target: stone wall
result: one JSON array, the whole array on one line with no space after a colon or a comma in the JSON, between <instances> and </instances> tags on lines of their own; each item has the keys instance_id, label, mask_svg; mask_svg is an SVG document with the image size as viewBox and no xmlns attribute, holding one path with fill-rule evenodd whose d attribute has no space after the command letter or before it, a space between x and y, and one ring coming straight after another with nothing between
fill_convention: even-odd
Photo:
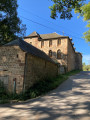
<instances>
[{"instance_id":1,"label":"stone wall","mask_svg":"<svg viewBox=\"0 0 90 120\"><path fill-rule=\"evenodd\" d=\"M75 70L75 64L76 66L75 57L75 51L70 40L68 38L68 55L67 64L68 62L67 66L67 70L68 72L74 70Z\"/></svg>"},{"instance_id":2,"label":"stone wall","mask_svg":"<svg viewBox=\"0 0 90 120\"><path fill-rule=\"evenodd\" d=\"M77 52L75 56L76 56L76 60L75 58L76 62L75 68L79 70L82 70L82 57L81 53Z\"/></svg>"},{"instance_id":3,"label":"stone wall","mask_svg":"<svg viewBox=\"0 0 90 120\"><path fill-rule=\"evenodd\" d=\"M0 80L3 81L5 86L6 86L10 93L11 92L15 92L15 90L17 94L18 93L22 91L23 89L24 72L25 60L25 53L18 47L20 46L2 46L4 47L0 47Z\"/></svg>"},{"instance_id":4,"label":"stone wall","mask_svg":"<svg viewBox=\"0 0 90 120\"><path fill-rule=\"evenodd\" d=\"M26 67L25 72L25 82L24 80L25 85L25 87L24 85L25 90L32 86L33 84L40 80L44 80L46 78L51 77L55 77L56 76L58 72L58 68L56 64L46 61L45 60L38 57L34 56L30 54L27 54L26 57L26 65L25 69Z\"/></svg>"},{"instance_id":5,"label":"stone wall","mask_svg":"<svg viewBox=\"0 0 90 120\"><path fill-rule=\"evenodd\" d=\"M24 41L25 41L30 44L31 44L39 49L43 51L48 55L49 55L49 50L52 50L52 58L56 58L57 62L58 62L62 65L68 66L67 65L67 52L68 38L60 38L61 40L61 44L60 45L56 44L58 43L58 38L56 39L52 39L52 46L49 46L49 41L51 40L44 40L44 45L41 49L41 41L38 40L38 37L33 37L35 38L25 38ZM62 56L62 59L57 59L57 52L60 48Z\"/></svg>"},{"instance_id":6,"label":"stone wall","mask_svg":"<svg viewBox=\"0 0 90 120\"><path fill-rule=\"evenodd\" d=\"M32 55L28 53L26 53L19 48L19 46L3 46L5 47L0 47L0 81L2 81L9 92L14 92L19 93L23 91L24 90L28 89L30 87L39 80L44 80L46 78L51 77L55 77L58 73L58 68L56 64L54 63L53 63L46 61L45 60L38 57Z\"/></svg>"},{"instance_id":7,"label":"stone wall","mask_svg":"<svg viewBox=\"0 0 90 120\"><path fill-rule=\"evenodd\" d=\"M44 45L41 49L41 42L38 37L34 37L30 38L25 38L24 40L30 44L32 43L32 45L43 51L48 55L49 54L49 50L52 50L52 58L56 58L54 59L56 63L57 62L60 63L61 67L62 65L65 70L65 72L67 72L77 69L81 69L82 64L82 60L81 55L77 54L76 56L76 53L72 43L71 39L67 38L61 38L61 43L58 47L57 40L58 42L58 38L56 39L52 39L52 46L49 46L49 41L51 40L44 40ZM61 59L57 59L57 52L60 48L61 54ZM62 73L62 68L59 68L59 73ZM77 64L77 68L76 66Z\"/></svg>"}]
</instances>

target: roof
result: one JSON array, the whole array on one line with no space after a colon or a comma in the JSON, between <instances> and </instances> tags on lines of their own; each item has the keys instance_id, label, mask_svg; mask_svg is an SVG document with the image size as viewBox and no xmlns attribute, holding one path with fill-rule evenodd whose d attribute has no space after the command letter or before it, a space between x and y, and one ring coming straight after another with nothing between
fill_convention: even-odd
<instances>
[{"instance_id":1,"label":"roof","mask_svg":"<svg viewBox=\"0 0 90 120\"><path fill-rule=\"evenodd\" d=\"M15 45L19 45L19 40L16 40L12 41L4 45L4 46L8 46L11 45L9 46L13 45L11 46Z\"/></svg>"},{"instance_id":2,"label":"roof","mask_svg":"<svg viewBox=\"0 0 90 120\"><path fill-rule=\"evenodd\" d=\"M29 35L25 37L35 37L40 35L35 31L33 32Z\"/></svg>"},{"instance_id":3,"label":"roof","mask_svg":"<svg viewBox=\"0 0 90 120\"><path fill-rule=\"evenodd\" d=\"M49 39L61 37L61 35L60 35L55 32L54 33L44 34L40 34L40 38L43 39Z\"/></svg>"},{"instance_id":4,"label":"roof","mask_svg":"<svg viewBox=\"0 0 90 120\"><path fill-rule=\"evenodd\" d=\"M23 40L15 40L13 41L12 41L5 45L3 46L9 46L18 45L24 52L29 53L33 55L41 58L50 62L54 63L55 65L55 62L44 52L35 47L30 44L29 44Z\"/></svg>"},{"instance_id":5,"label":"roof","mask_svg":"<svg viewBox=\"0 0 90 120\"><path fill-rule=\"evenodd\" d=\"M55 32L54 33L44 34L39 34L35 31L29 35L23 38L30 38L35 37L39 37L39 40L45 39L43 40L48 39L63 38L67 37L69 36L62 36Z\"/></svg>"}]
</instances>

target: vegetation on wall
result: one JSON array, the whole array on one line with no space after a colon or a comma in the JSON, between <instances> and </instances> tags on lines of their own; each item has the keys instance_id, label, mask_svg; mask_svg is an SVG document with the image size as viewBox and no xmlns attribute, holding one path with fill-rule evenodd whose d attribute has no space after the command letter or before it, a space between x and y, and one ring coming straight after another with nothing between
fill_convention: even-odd
<instances>
[{"instance_id":1,"label":"vegetation on wall","mask_svg":"<svg viewBox=\"0 0 90 120\"><path fill-rule=\"evenodd\" d=\"M87 64L83 63L83 71L90 71L90 65L85 65Z\"/></svg>"}]
</instances>

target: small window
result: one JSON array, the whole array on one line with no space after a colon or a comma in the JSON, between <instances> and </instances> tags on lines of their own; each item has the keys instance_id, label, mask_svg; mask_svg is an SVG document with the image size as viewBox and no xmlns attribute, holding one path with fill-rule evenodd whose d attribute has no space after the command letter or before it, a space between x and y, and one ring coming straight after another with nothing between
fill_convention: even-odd
<instances>
[{"instance_id":1,"label":"small window","mask_svg":"<svg viewBox=\"0 0 90 120\"><path fill-rule=\"evenodd\" d=\"M49 43L49 47L53 46L52 45L52 40L50 40Z\"/></svg>"},{"instance_id":2,"label":"small window","mask_svg":"<svg viewBox=\"0 0 90 120\"><path fill-rule=\"evenodd\" d=\"M61 43L61 39L58 39L57 45L60 45Z\"/></svg>"},{"instance_id":3,"label":"small window","mask_svg":"<svg viewBox=\"0 0 90 120\"><path fill-rule=\"evenodd\" d=\"M49 57L52 57L52 50L49 50Z\"/></svg>"},{"instance_id":4,"label":"small window","mask_svg":"<svg viewBox=\"0 0 90 120\"><path fill-rule=\"evenodd\" d=\"M32 42L29 43L32 45Z\"/></svg>"},{"instance_id":5,"label":"small window","mask_svg":"<svg viewBox=\"0 0 90 120\"><path fill-rule=\"evenodd\" d=\"M59 49L57 52L57 59L61 59L61 51Z\"/></svg>"},{"instance_id":6,"label":"small window","mask_svg":"<svg viewBox=\"0 0 90 120\"><path fill-rule=\"evenodd\" d=\"M17 53L17 59L19 57Z\"/></svg>"},{"instance_id":7,"label":"small window","mask_svg":"<svg viewBox=\"0 0 90 120\"><path fill-rule=\"evenodd\" d=\"M44 41L41 41L41 48L44 47Z\"/></svg>"}]
</instances>

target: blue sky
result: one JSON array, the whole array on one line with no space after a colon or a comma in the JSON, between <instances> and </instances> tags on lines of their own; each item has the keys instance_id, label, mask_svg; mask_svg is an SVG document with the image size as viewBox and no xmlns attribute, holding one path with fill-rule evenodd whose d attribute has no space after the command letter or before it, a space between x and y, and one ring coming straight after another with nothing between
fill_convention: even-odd
<instances>
[{"instance_id":1,"label":"blue sky","mask_svg":"<svg viewBox=\"0 0 90 120\"><path fill-rule=\"evenodd\" d=\"M27 28L26 35L28 35L34 31L36 31L40 34L42 34L56 32L61 35L64 33L65 36L68 36L73 39L74 45L74 46L76 49L76 51L78 51L82 53L83 55L83 62L87 63L85 64L90 64L90 43L87 43L83 38L82 40L83 33L87 30L86 25L87 23L83 21L83 19L82 17L78 19L77 17L78 15L73 12L73 18L70 20L62 20L58 18L55 20L54 21L51 17L50 19L50 12L49 5L50 7L53 3L52 4L51 0L18 0L18 6L19 4L18 10L18 14L24 25L25 23Z\"/></svg>"}]
</instances>

